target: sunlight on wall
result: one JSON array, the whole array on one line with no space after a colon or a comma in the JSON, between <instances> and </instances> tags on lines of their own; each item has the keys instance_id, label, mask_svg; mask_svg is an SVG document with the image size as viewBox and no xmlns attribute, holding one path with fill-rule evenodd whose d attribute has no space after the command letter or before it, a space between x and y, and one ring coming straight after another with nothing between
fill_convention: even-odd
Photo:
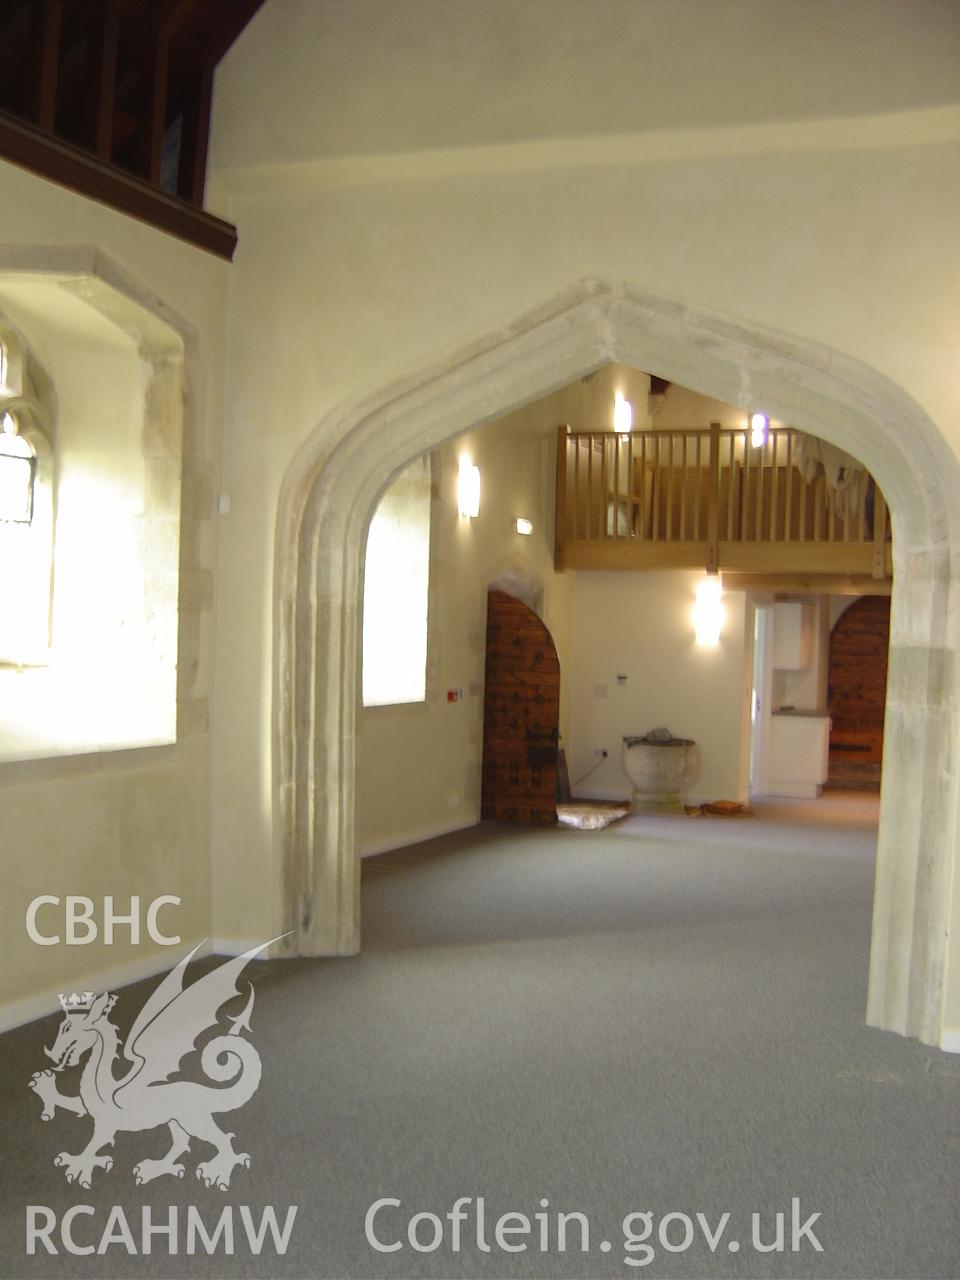
<instances>
[{"instance_id":1,"label":"sunlight on wall","mask_svg":"<svg viewBox=\"0 0 960 1280\"><path fill-rule=\"evenodd\" d=\"M4 603L0 615L0 661L27 661L40 659L46 654L49 638L52 537L52 495L49 479L30 448L34 470L28 520L0 518L0 599Z\"/></svg>"},{"instance_id":2,"label":"sunlight on wall","mask_svg":"<svg viewBox=\"0 0 960 1280\"><path fill-rule=\"evenodd\" d=\"M364 585L362 702L366 706L421 702L426 698L426 676L429 580L431 479L429 457L416 460L384 494L371 522L367 542Z\"/></svg>"},{"instance_id":3,"label":"sunlight on wall","mask_svg":"<svg viewBox=\"0 0 960 1280\"><path fill-rule=\"evenodd\" d=\"M53 475L50 432L52 403L40 371L32 367L25 346L13 329L0 323L0 456L2 481L0 491L0 662L36 662L45 660L49 643L50 601L53 541Z\"/></svg>"},{"instance_id":4,"label":"sunlight on wall","mask_svg":"<svg viewBox=\"0 0 960 1280\"><path fill-rule=\"evenodd\" d=\"M37 283L0 280L0 303L19 337L26 363L45 387L49 426L43 429L31 523L0 523L0 584L4 605L0 625L0 760L18 760L176 741L177 731L178 572L182 411L182 347L173 331L158 336L158 325L150 325L145 338L135 308L114 298L102 311L52 281Z\"/></svg>"},{"instance_id":5,"label":"sunlight on wall","mask_svg":"<svg viewBox=\"0 0 960 1280\"><path fill-rule=\"evenodd\" d=\"M13 659L27 658L46 651L48 628L50 588L50 548L37 538L31 525L0 523L0 598L4 603L2 620L0 624L0 643L5 657ZM34 500L35 509L39 504L37 493Z\"/></svg>"}]
</instances>

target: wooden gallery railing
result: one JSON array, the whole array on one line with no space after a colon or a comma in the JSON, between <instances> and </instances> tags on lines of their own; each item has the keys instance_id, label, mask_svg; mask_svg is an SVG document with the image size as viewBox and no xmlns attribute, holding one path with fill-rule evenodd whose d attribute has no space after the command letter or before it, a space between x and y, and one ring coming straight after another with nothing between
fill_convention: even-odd
<instances>
[{"instance_id":1,"label":"wooden gallery railing","mask_svg":"<svg viewBox=\"0 0 960 1280\"><path fill-rule=\"evenodd\" d=\"M649 430L631 433L573 433L561 426L558 437L555 554L557 569L624 569L695 567L752 573L839 574L885 580L892 572L890 520L883 494L866 471L846 472L841 483L830 485L823 466L800 468L801 458L810 456L807 438L790 428L771 429L765 445L752 447L749 430L723 429L715 423L708 429Z\"/></svg>"}]
</instances>

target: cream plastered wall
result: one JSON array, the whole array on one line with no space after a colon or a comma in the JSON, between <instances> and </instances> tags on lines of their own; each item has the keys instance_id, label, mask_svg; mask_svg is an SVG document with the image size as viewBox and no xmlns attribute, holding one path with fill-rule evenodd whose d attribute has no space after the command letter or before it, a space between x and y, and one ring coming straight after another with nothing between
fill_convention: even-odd
<instances>
[{"instance_id":1,"label":"cream plastered wall","mask_svg":"<svg viewBox=\"0 0 960 1280\"><path fill-rule=\"evenodd\" d=\"M733 406L683 387L671 385L662 396L656 409L655 424L658 428L706 427L717 421L722 427L732 429L743 429L749 425L749 410ZM756 405L756 409L762 411L763 405Z\"/></svg>"},{"instance_id":2,"label":"cream plastered wall","mask_svg":"<svg viewBox=\"0 0 960 1280\"><path fill-rule=\"evenodd\" d=\"M570 775L577 794L607 799L629 798L632 789L621 768L621 740L662 726L697 743L685 793L686 801L747 800L747 764L749 744L744 733L744 705L749 696L749 641L745 592L725 592L723 599L724 621L718 646L706 648L696 644L691 614L701 571L669 571L640 573L575 572L572 605L572 665L577 677L572 683ZM596 750L607 749L608 758L597 760Z\"/></svg>"},{"instance_id":3,"label":"cream plastered wall","mask_svg":"<svg viewBox=\"0 0 960 1280\"><path fill-rule=\"evenodd\" d=\"M242 240L232 274L225 479L234 513L221 528L215 733L214 854L218 930L260 937L279 916L276 830L271 800L273 541L281 481L293 457L322 422L457 352L589 275L625 281L853 356L903 389L934 421L955 453L960 452L960 395L953 364L960 331L959 116L956 106L956 17L948 5L923 5L926 22L897 4L818 6L816 24L758 4L618 6L618 16L645 15L634 29L621 25L607 41L590 6L591 42L566 41L579 6L561 5L564 20L537 26L536 78L530 88L520 45L497 37L527 6L459 6L458 19L480 25L457 38L435 4L405 6L403 40L381 42L370 13L389 22L388 5L348 6L268 3L218 71L212 156ZM556 106L566 85L595 84L629 51L657 75L613 77L580 126ZM948 1024L960 1028L960 973L955 956L947 985ZM743 76L717 56L730 14ZM478 423L512 408L477 399ZM437 72L425 81L408 75L421 53ZM527 84L500 113L503 85ZM645 42L652 13L665 44ZM580 78L565 73L570 49L577 51ZM337 72L333 82L317 75L317 59ZM657 98L654 89L669 73L671 90ZM462 97L480 113L451 109ZM697 57L676 75L680 55Z\"/></svg>"},{"instance_id":4,"label":"cream plastered wall","mask_svg":"<svg viewBox=\"0 0 960 1280\"><path fill-rule=\"evenodd\" d=\"M91 279L155 312L181 335L185 350L183 485L180 530L178 741L175 745L0 765L0 932L4 965L0 966L0 1025L11 1025L55 1010L57 991L119 983L168 966L186 947L210 934L209 808L210 764L208 721L211 689L211 610L215 550L213 518L222 406L221 362L228 265L159 232L8 165L0 163L0 270L74 278L78 288ZM38 946L27 938L24 919L27 904L38 894L92 897L102 923L104 895L113 895L120 911L135 893L145 903L159 893L181 896L181 909L166 909L160 920L166 932L182 935L184 947L130 946L122 928L114 945ZM57 911L47 907L39 922L53 932ZM145 439L144 456L158 456Z\"/></svg>"},{"instance_id":5,"label":"cream plastered wall","mask_svg":"<svg viewBox=\"0 0 960 1280\"><path fill-rule=\"evenodd\" d=\"M952 0L806 0L801 4L746 0L486 0L267 0L218 74L213 160L216 168L402 153L553 138L625 137L640 131L687 130L903 111L955 103L960 19Z\"/></svg>"}]
</instances>

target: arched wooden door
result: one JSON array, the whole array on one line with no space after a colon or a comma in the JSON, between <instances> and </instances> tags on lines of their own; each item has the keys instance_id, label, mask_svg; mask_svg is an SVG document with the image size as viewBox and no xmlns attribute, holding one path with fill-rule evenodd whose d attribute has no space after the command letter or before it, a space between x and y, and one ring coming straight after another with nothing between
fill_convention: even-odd
<instances>
[{"instance_id":1,"label":"arched wooden door","mask_svg":"<svg viewBox=\"0 0 960 1280\"><path fill-rule=\"evenodd\" d=\"M881 596L865 596L855 601L839 618L831 631L828 682L828 707L831 718L829 779L832 785L875 788L879 785L882 761L890 624L890 598Z\"/></svg>"},{"instance_id":2,"label":"arched wooden door","mask_svg":"<svg viewBox=\"0 0 960 1280\"><path fill-rule=\"evenodd\" d=\"M559 663L551 635L539 618L521 601L496 589L488 594L481 815L484 819L552 826L556 821L557 760L559 733Z\"/></svg>"}]
</instances>

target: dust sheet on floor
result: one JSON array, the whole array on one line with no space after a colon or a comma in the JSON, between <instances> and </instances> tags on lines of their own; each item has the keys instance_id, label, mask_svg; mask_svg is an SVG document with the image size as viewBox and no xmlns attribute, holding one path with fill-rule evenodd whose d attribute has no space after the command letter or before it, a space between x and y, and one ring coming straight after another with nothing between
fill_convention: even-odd
<instances>
[{"instance_id":1,"label":"dust sheet on floor","mask_svg":"<svg viewBox=\"0 0 960 1280\"><path fill-rule=\"evenodd\" d=\"M557 816L560 824L580 830L601 830L626 816L630 811L630 804L624 804L580 801L557 803Z\"/></svg>"}]
</instances>

